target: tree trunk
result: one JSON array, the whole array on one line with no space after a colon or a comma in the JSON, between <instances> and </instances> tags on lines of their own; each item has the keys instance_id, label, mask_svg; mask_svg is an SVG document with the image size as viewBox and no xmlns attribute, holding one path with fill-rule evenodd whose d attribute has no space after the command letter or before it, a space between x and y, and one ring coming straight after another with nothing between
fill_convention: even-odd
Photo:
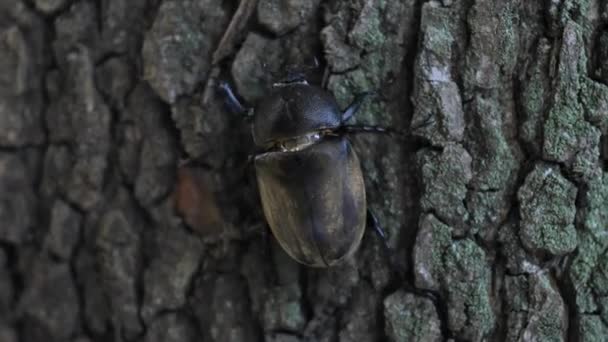
<instances>
[{"instance_id":1,"label":"tree trunk","mask_svg":"<svg viewBox=\"0 0 608 342\"><path fill-rule=\"evenodd\" d=\"M222 1L216 0L0 0L0 341L284 341L607 341L608 333L608 0L429 0ZM408 138L370 134L350 135L364 170L368 205L388 234L389 254L373 231L367 231L355 256L339 267L312 269L293 262L268 233L248 155L255 153L248 120L228 111L216 91L218 80L233 84L243 102L252 104L290 70L306 72L309 82L324 85L344 108L359 92L374 92L350 123L390 127Z\"/></svg>"}]
</instances>

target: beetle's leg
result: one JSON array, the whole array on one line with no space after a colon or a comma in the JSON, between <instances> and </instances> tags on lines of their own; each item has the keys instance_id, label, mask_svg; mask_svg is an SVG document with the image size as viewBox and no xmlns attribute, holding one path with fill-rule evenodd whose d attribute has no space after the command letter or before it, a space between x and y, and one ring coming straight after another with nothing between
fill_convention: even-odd
<instances>
[{"instance_id":1,"label":"beetle's leg","mask_svg":"<svg viewBox=\"0 0 608 342\"><path fill-rule=\"evenodd\" d=\"M387 235L380 225L376 217L368 207L367 212L367 221L368 225L373 227L374 230L382 242L383 246L391 267L396 274L403 280L405 277L406 272L398 264L394 262L394 252L387 243ZM431 291L417 288L407 281L400 281L400 285L405 291L429 298L437 305L438 301L437 295Z\"/></svg>"},{"instance_id":2,"label":"beetle's leg","mask_svg":"<svg viewBox=\"0 0 608 342\"><path fill-rule=\"evenodd\" d=\"M344 122L348 120L358 111L365 100L370 94L371 96L371 92L363 92L365 93L358 94L355 98L349 105L343 113L342 116L342 122Z\"/></svg>"},{"instance_id":3,"label":"beetle's leg","mask_svg":"<svg viewBox=\"0 0 608 342\"><path fill-rule=\"evenodd\" d=\"M251 112L250 108L245 107L238 99L234 93L231 86L225 81L220 81L219 84L218 89L222 92L225 97L225 102L226 104L232 112L246 116L251 116Z\"/></svg>"},{"instance_id":4,"label":"beetle's leg","mask_svg":"<svg viewBox=\"0 0 608 342\"><path fill-rule=\"evenodd\" d=\"M368 227L372 227L382 242L384 247L386 251L389 256L392 256L392 251L387 241L388 239L385 232L380 225L376 217L370 209L367 209L367 221Z\"/></svg>"},{"instance_id":5,"label":"beetle's leg","mask_svg":"<svg viewBox=\"0 0 608 342\"><path fill-rule=\"evenodd\" d=\"M404 274L403 270L395 263L394 258L394 252L392 248L388 244L388 239L387 235L384 230L380 225L376 217L368 207L367 212L367 222L368 228L373 228L374 231L379 238L381 240L386 257L388 260L392 271L396 274L401 278L403 278Z\"/></svg>"}]
</instances>

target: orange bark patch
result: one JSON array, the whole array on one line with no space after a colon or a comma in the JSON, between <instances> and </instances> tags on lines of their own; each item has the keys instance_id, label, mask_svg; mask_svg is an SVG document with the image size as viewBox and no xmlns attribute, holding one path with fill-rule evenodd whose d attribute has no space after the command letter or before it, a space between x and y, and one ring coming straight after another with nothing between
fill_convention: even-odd
<instances>
[{"instance_id":1,"label":"orange bark patch","mask_svg":"<svg viewBox=\"0 0 608 342\"><path fill-rule=\"evenodd\" d=\"M188 167L179 167L177 174L177 183L174 193L175 207L178 213L186 223L194 230L204 236L221 233L222 222L221 215L215 197L208 184L210 180L203 174L202 170Z\"/></svg>"}]
</instances>

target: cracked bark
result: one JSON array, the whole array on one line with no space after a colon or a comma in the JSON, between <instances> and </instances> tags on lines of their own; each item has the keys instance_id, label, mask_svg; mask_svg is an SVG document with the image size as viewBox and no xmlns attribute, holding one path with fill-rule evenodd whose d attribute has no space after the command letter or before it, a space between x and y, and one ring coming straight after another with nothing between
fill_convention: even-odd
<instances>
[{"instance_id":1,"label":"cracked bark","mask_svg":"<svg viewBox=\"0 0 608 342\"><path fill-rule=\"evenodd\" d=\"M418 341L603 341L608 335L608 45L608 0L525 1L521 0L382 0L250 1L238 12L253 17L230 23L240 4L218 0L0 0L0 341L8 341ZM374 90L378 95L363 106L353 123L385 126L413 133L416 139L405 142L378 136L352 137L364 170L369 204L388 233L396 263L405 269L408 284L437 294L438 304L416 294L391 271L380 242L369 232L352 261L332 269L309 269L294 263L267 234L255 185L246 163L252 144L248 123L227 111L213 91L214 77L233 82L245 102L254 103L289 67L310 65L316 57L322 65L308 74L310 82L324 83L343 107L358 93ZM223 35L229 26L239 30Z\"/></svg>"}]
</instances>

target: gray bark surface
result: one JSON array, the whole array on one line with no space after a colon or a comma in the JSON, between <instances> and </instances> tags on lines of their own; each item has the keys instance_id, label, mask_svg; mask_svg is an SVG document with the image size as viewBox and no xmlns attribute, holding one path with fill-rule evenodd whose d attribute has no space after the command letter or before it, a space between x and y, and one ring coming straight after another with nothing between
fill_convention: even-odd
<instances>
[{"instance_id":1,"label":"gray bark surface","mask_svg":"<svg viewBox=\"0 0 608 342\"><path fill-rule=\"evenodd\" d=\"M0 342L68 341L236 341L304 342L308 341L608 341L608 0L352 0L250 0L245 2L214 0L0 0ZM376 93L354 117L352 124L378 125L413 134L411 140L361 134L351 137L363 166L369 206L387 232L395 263L404 270L404 278L395 274L378 238L368 231L356 256L343 265L327 269L310 269L297 264L268 235L254 178L246 163L253 146L248 123L226 109L215 91L217 80L229 80L247 103L255 103L290 67L311 65L316 57L321 67L309 72L310 82L325 83L343 108L360 92ZM436 295L436 302L421 294L421 289Z\"/></svg>"}]
</instances>

